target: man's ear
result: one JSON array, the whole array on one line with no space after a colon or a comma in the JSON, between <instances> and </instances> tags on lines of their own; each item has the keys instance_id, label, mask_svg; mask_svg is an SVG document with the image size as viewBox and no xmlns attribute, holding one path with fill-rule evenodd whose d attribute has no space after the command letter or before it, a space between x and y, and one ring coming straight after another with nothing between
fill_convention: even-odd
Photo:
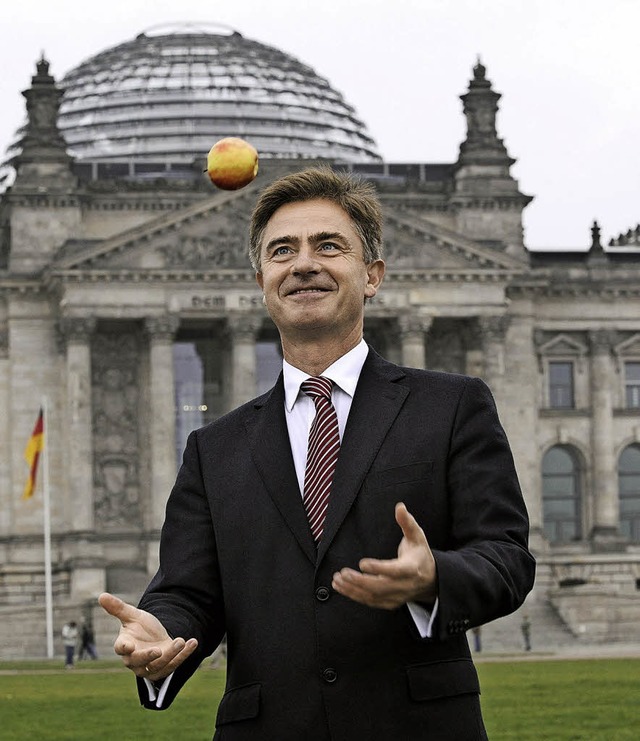
<instances>
[{"instance_id":1,"label":"man's ear","mask_svg":"<svg viewBox=\"0 0 640 741\"><path fill-rule=\"evenodd\" d=\"M256 273L256 281L260 288L263 289L263 285L264 281L262 273L258 270Z\"/></svg>"},{"instance_id":2,"label":"man's ear","mask_svg":"<svg viewBox=\"0 0 640 741\"><path fill-rule=\"evenodd\" d=\"M367 283L365 287L365 297L370 298L374 297L383 280L386 268L384 261L380 259L374 261L367 265Z\"/></svg>"}]
</instances>

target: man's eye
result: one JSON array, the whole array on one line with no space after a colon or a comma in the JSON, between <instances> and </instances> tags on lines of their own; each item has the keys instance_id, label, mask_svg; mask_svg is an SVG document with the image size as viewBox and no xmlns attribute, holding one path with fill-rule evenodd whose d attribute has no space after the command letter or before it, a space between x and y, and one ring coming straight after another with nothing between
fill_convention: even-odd
<instances>
[{"instance_id":1,"label":"man's eye","mask_svg":"<svg viewBox=\"0 0 640 741\"><path fill-rule=\"evenodd\" d=\"M279 246L273 250L273 255L276 256L285 255L289 253L291 251L289 247L285 246Z\"/></svg>"},{"instance_id":2,"label":"man's eye","mask_svg":"<svg viewBox=\"0 0 640 741\"><path fill-rule=\"evenodd\" d=\"M325 242L320 245L320 249L324 251L330 251L338 249L338 247L335 243L329 242Z\"/></svg>"}]
</instances>

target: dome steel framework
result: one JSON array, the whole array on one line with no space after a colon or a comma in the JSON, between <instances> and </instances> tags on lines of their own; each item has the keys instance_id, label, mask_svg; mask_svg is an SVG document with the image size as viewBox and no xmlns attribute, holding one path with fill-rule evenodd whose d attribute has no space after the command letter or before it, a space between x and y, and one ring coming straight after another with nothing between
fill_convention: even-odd
<instances>
[{"instance_id":1,"label":"dome steel framework","mask_svg":"<svg viewBox=\"0 0 640 741\"><path fill-rule=\"evenodd\" d=\"M347 162L381 161L374 141L345 98L312 69L278 49L243 37L239 32L215 33L197 26L183 26L149 30L124 43L97 54L68 73L60 83L64 92L58 122L70 154L78 161L108 162L191 163L205 156L214 142L225 136L239 136L250 141L264 158L324 158Z\"/></svg>"}]
</instances>

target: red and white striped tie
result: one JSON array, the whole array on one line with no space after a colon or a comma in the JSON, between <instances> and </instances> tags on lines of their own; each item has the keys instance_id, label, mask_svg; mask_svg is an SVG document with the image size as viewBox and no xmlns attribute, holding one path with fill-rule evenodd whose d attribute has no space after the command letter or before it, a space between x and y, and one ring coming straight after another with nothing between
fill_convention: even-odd
<instances>
[{"instance_id":1,"label":"red and white striped tie","mask_svg":"<svg viewBox=\"0 0 640 741\"><path fill-rule=\"evenodd\" d=\"M316 409L316 415L310 428L307 459L305 472L303 501L309 521L312 534L317 543L321 538L328 505L331 486L340 447L339 429L337 415L331 400L333 381L321 376L308 379L301 384L301 391L313 399Z\"/></svg>"}]
</instances>

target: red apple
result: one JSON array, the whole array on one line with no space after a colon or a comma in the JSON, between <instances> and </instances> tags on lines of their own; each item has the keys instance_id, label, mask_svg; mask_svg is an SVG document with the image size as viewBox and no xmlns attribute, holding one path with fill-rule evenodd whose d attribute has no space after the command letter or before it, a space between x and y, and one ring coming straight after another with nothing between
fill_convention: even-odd
<instances>
[{"instance_id":1,"label":"red apple","mask_svg":"<svg viewBox=\"0 0 640 741\"><path fill-rule=\"evenodd\" d=\"M220 140L214 144L207 156L207 172L212 182L219 188L225 190L237 190L247 185L256 177L258 170L258 154L255 148L243 139L235 137L228 137Z\"/></svg>"}]
</instances>

